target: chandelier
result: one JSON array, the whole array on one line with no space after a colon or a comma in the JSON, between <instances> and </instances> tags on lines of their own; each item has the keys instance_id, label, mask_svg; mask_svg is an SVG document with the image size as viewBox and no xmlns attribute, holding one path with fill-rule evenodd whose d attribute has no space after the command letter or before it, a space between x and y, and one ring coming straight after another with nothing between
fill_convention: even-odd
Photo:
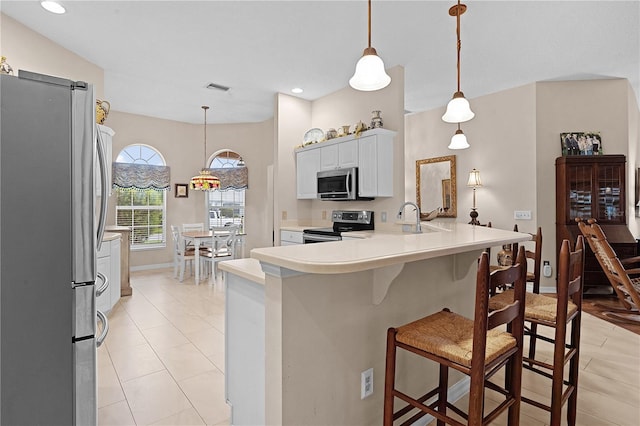
<instances>
[{"instance_id":1,"label":"chandelier","mask_svg":"<svg viewBox=\"0 0 640 426\"><path fill-rule=\"evenodd\" d=\"M210 108L207 106L201 106L204 111L204 165L200 172L200 174L191 178L190 183L190 188L194 190L211 191L220 188L220 180L215 176L211 175L211 172L208 170L206 162L207 160L206 152L207 154L206 143L206 128L207 120L206 122L207 110Z\"/></svg>"}]
</instances>

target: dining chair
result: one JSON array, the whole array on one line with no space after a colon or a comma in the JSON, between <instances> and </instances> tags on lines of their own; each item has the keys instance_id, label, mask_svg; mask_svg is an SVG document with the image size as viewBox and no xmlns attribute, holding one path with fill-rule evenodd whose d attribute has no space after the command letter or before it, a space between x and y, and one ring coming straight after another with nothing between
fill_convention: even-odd
<instances>
[{"instance_id":1,"label":"dining chair","mask_svg":"<svg viewBox=\"0 0 640 426\"><path fill-rule=\"evenodd\" d=\"M545 353L536 356L535 350L523 359L523 368L545 377L551 380L551 399L543 402L539 396L522 396L521 401L550 412L550 426L561 426L563 406L567 403L566 416L568 426L576 426L581 319L584 266L584 237L579 234L575 246L575 250L571 252L569 240L563 240L559 254L557 288L556 297L535 293L527 292L525 302L525 322L530 325L525 331L525 335L530 335L535 332L536 341L553 344L552 356ZM515 299L513 290L507 290L489 299L489 310L501 310ZM552 333L538 333L538 327L547 327L552 329Z\"/></svg>"},{"instance_id":2,"label":"dining chair","mask_svg":"<svg viewBox=\"0 0 640 426\"><path fill-rule=\"evenodd\" d=\"M172 236L174 243L174 279L179 277L179 281L182 282L184 278L184 274L187 262L190 262L190 273L193 273L193 263L195 259L195 248L187 248L183 239L177 226L171 225Z\"/></svg>"},{"instance_id":3,"label":"dining chair","mask_svg":"<svg viewBox=\"0 0 640 426\"><path fill-rule=\"evenodd\" d=\"M240 227L236 225L227 225L229 226L217 227L212 227L211 230L212 233L211 246L205 253L201 254L201 259L211 267L211 277L215 280L217 276L217 264L219 261L235 259L237 236Z\"/></svg>"},{"instance_id":4,"label":"dining chair","mask_svg":"<svg viewBox=\"0 0 640 426\"><path fill-rule=\"evenodd\" d=\"M412 424L427 414L436 418L439 426L446 423L459 426L463 424L450 415L454 413L465 419L469 425L486 425L492 423L503 411L508 410L508 425L518 425L520 412L526 263L524 248L520 248L515 265L490 273L488 253L484 252L479 258L475 294L475 310L473 320L446 309L400 327L388 329L385 378L384 411L383 424L389 426L396 420L403 420L403 424ZM439 363L439 382L437 387L421 396L413 397L395 387L397 347ZM470 377L468 410L465 412L448 401L449 373L450 367ZM513 282L516 299L502 310L488 312L489 288L501 286ZM485 388L495 391L500 399L498 405L485 415ZM490 382L489 378L505 367L505 386ZM394 402L396 398L408 404L398 410L394 410ZM411 373L402 370L402 377ZM417 408L417 413L406 419ZM423 374L419 371L412 374Z\"/></svg>"},{"instance_id":5,"label":"dining chair","mask_svg":"<svg viewBox=\"0 0 640 426\"><path fill-rule=\"evenodd\" d=\"M204 231L204 223L186 223L182 225L182 232ZM192 248L194 247L192 242L185 242L185 247L188 248Z\"/></svg>"}]
</instances>

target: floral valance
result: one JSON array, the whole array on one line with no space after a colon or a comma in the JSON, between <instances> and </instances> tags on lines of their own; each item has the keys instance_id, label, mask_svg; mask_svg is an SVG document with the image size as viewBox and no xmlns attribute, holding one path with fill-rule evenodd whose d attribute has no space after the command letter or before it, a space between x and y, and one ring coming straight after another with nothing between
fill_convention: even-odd
<instances>
[{"instance_id":1,"label":"floral valance","mask_svg":"<svg viewBox=\"0 0 640 426\"><path fill-rule=\"evenodd\" d=\"M220 182L220 186L219 190L231 190L248 189L248 171L246 167L234 167L232 168L210 168L209 170L213 176L219 177Z\"/></svg>"},{"instance_id":2,"label":"floral valance","mask_svg":"<svg viewBox=\"0 0 640 426\"><path fill-rule=\"evenodd\" d=\"M144 164L135 164L114 162L112 166L113 186L116 189L130 189L143 190L152 189L160 191L166 191L170 189L170 167Z\"/></svg>"}]
</instances>

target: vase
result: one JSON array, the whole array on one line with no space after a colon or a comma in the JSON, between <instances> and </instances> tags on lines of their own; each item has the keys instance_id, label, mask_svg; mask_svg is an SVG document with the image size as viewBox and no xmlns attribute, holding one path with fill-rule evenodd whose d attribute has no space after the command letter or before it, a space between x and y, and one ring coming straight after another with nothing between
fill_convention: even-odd
<instances>
[{"instance_id":1,"label":"vase","mask_svg":"<svg viewBox=\"0 0 640 426\"><path fill-rule=\"evenodd\" d=\"M371 120L371 124L370 128L381 128L383 127L383 123L382 119L380 115L382 111L375 110L373 111L372 112L373 116Z\"/></svg>"}]
</instances>

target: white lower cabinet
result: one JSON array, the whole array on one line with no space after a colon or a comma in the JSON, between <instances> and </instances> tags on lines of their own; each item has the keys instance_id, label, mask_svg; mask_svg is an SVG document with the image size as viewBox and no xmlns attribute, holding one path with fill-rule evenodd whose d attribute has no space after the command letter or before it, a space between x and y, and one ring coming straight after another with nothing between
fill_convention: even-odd
<instances>
[{"instance_id":1,"label":"white lower cabinet","mask_svg":"<svg viewBox=\"0 0 640 426\"><path fill-rule=\"evenodd\" d=\"M120 254L121 242L119 233L117 238L110 239L102 243L101 249L97 254L97 271L108 279L109 285L107 289L100 295L96 298L96 309L104 313L108 313L118 301L120 297L121 284L120 269ZM96 290L103 284L101 279L96 280Z\"/></svg>"},{"instance_id":2,"label":"white lower cabinet","mask_svg":"<svg viewBox=\"0 0 640 426\"><path fill-rule=\"evenodd\" d=\"M282 246L286 245L303 244L303 231L297 231L281 230L280 235L280 245Z\"/></svg>"}]
</instances>

